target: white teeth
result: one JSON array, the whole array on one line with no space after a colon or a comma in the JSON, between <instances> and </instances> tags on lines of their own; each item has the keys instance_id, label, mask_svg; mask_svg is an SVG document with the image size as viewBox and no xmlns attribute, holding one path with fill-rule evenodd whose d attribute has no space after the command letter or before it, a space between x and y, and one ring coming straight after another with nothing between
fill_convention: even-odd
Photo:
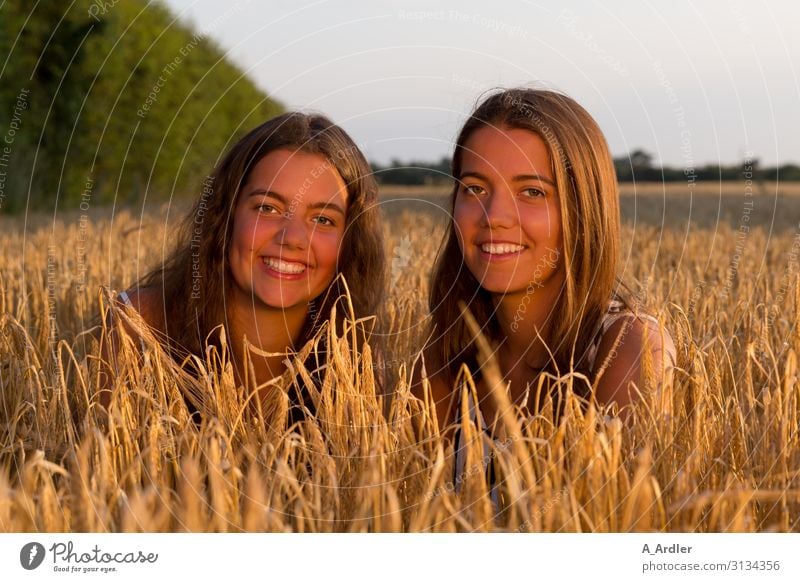
<instances>
[{"instance_id":1,"label":"white teeth","mask_svg":"<svg viewBox=\"0 0 800 582\"><path fill-rule=\"evenodd\" d=\"M276 258L269 257L263 259L264 263L271 268L281 273L288 274L299 274L305 272L306 266L300 263L283 261Z\"/></svg>"},{"instance_id":2,"label":"white teeth","mask_svg":"<svg viewBox=\"0 0 800 582\"><path fill-rule=\"evenodd\" d=\"M497 244L486 243L481 245L481 251L491 254L506 254L519 252L524 249L525 246L505 243Z\"/></svg>"}]
</instances>

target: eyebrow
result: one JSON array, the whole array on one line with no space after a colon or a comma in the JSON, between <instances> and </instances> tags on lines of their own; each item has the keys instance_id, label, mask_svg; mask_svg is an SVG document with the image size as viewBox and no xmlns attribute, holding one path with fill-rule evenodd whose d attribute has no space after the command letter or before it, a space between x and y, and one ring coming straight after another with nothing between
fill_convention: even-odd
<instances>
[{"instance_id":1,"label":"eyebrow","mask_svg":"<svg viewBox=\"0 0 800 582\"><path fill-rule=\"evenodd\" d=\"M554 181L548 177L537 174L522 174L514 176L511 180L512 182L541 181L555 187L556 185ZM476 178L486 182L490 181L488 177L481 173L472 171L464 173L458 178L461 182L464 178L471 177Z\"/></svg>"},{"instance_id":2,"label":"eyebrow","mask_svg":"<svg viewBox=\"0 0 800 582\"><path fill-rule=\"evenodd\" d=\"M339 212L342 216L346 216L345 210L338 204L334 202L316 202L307 206L307 208L312 210L319 209L331 210ZM247 197L258 195L274 198L286 205L290 204L286 197L276 192L263 189L256 189L247 194Z\"/></svg>"}]
</instances>

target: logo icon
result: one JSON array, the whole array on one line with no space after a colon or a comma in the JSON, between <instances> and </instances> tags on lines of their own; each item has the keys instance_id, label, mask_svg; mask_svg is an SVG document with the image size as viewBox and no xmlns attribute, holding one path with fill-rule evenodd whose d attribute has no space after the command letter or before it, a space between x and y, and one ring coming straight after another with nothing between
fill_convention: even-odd
<instances>
[{"instance_id":1,"label":"logo icon","mask_svg":"<svg viewBox=\"0 0 800 582\"><path fill-rule=\"evenodd\" d=\"M23 546L20 552L20 562L23 568L27 570L33 570L40 566L45 557L45 549L43 545L37 542L30 542Z\"/></svg>"}]
</instances>

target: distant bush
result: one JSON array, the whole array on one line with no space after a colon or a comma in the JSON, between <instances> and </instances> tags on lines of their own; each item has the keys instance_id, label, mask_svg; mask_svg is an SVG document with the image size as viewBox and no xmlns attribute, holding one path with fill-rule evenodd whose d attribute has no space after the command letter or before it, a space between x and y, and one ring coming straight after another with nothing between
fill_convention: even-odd
<instances>
[{"instance_id":1,"label":"distant bush","mask_svg":"<svg viewBox=\"0 0 800 582\"><path fill-rule=\"evenodd\" d=\"M419 161L413 161L406 163L396 160L392 160L389 166L382 166L373 163L372 167L376 178L380 184L406 185L423 185L446 184L451 182L450 163L449 158L441 158L439 162L435 163Z\"/></svg>"},{"instance_id":2,"label":"distant bush","mask_svg":"<svg viewBox=\"0 0 800 582\"><path fill-rule=\"evenodd\" d=\"M282 107L251 82L205 34L181 22L164 6L139 0L118 1L78 0L68 7L60 3L29 3L13 0L0 6L0 55L7 64L0 71L0 168L0 210L12 211L24 208L59 208L115 201L129 202L144 197L162 199L198 191L201 183L221 154L242 134L261 121L280 112Z\"/></svg>"},{"instance_id":3,"label":"distant bush","mask_svg":"<svg viewBox=\"0 0 800 582\"><path fill-rule=\"evenodd\" d=\"M748 179L756 181L800 181L800 166L792 164L785 164L778 167L761 168L756 159L726 166L710 165L683 168L663 167L653 166L652 156L643 150L634 150L629 155L613 159L618 182L664 182L697 181L734 181ZM376 177L381 184L404 185L429 185L448 184L451 179L449 158L442 158L437 162L413 161L405 163L395 159L387 166L372 164Z\"/></svg>"}]
</instances>

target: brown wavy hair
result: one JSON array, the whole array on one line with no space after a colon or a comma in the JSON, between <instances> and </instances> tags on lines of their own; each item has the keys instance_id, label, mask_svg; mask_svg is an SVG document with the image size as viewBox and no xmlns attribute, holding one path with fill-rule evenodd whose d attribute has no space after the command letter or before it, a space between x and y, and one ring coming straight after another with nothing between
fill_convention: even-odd
<instances>
[{"instance_id":1,"label":"brown wavy hair","mask_svg":"<svg viewBox=\"0 0 800 582\"><path fill-rule=\"evenodd\" d=\"M374 314L383 293L385 268L381 223L377 201L377 185L367 160L346 132L322 115L290 112L273 118L252 130L233 146L205 181L201 194L183 223L176 248L163 264L150 272L139 281L138 286L160 289L163 294L166 321L165 342L174 358L180 362L188 354L203 355L205 343L219 345L218 335L211 332L221 324L227 324L224 304L233 280L227 258L235 208L242 188L254 166L264 157L275 150L284 149L322 156L335 168L347 187L348 201L344 233L337 270L349 284L350 295L356 318ZM343 294L342 278L337 276L326 291L320 295L303 328L299 346L310 340L320 323L328 320L332 306Z\"/></svg>"},{"instance_id":2,"label":"brown wavy hair","mask_svg":"<svg viewBox=\"0 0 800 582\"><path fill-rule=\"evenodd\" d=\"M450 201L451 219L433 271L429 304L433 339L427 352L436 371L452 382L463 363L474 371L477 367L474 338L462 316L459 302L464 302L490 339L502 340L490 295L464 265L452 218L458 189L465 144L475 130L487 126L529 130L539 136L547 145L560 198L566 280L557 304L552 310L554 320L549 338L544 338L553 356L548 368L563 371L570 368L581 369L585 352L615 290L620 238L618 188L612 158L606 141L598 125L586 110L568 96L544 89L514 88L500 91L486 97L466 121L458 136L452 161L453 188Z\"/></svg>"}]
</instances>

